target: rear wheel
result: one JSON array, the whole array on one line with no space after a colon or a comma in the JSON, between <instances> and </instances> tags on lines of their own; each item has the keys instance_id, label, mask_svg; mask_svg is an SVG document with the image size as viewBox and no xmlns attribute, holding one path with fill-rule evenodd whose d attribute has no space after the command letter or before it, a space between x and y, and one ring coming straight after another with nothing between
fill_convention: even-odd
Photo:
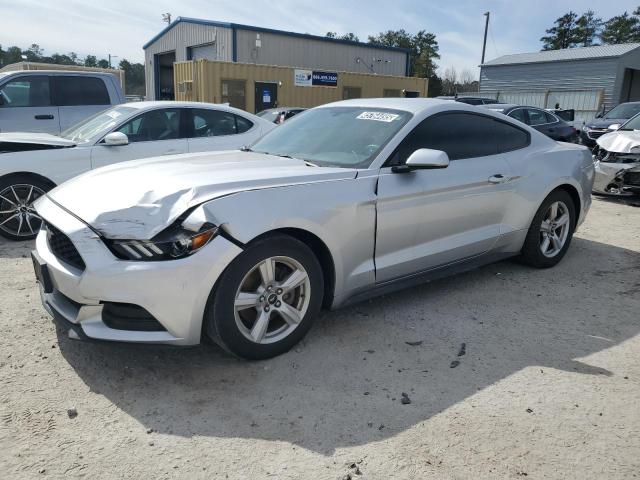
<instances>
[{"instance_id":1,"label":"rear wheel","mask_svg":"<svg viewBox=\"0 0 640 480\"><path fill-rule=\"evenodd\" d=\"M521 252L521 258L523 262L538 268L548 268L554 266L563 258L570 244L576 224L576 210L571 196L563 190L556 190L547 197L538 210L531 224Z\"/></svg>"},{"instance_id":2,"label":"rear wheel","mask_svg":"<svg viewBox=\"0 0 640 480\"><path fill-rule=\"evenodd\" d=\"M222 275L210 297L204 319L206 333L214 341L229 352L247 359L266 359L286 352L306 335L321 306L323 294L322 270L313 252L303 243L291 237L279 235L260 240L249 246L229 266Z\"/></svg>"},{"instance_id":3,"label":"rear wheel","mask_svg":"<svg viewBox=\"0 0 640 480\"><path fill-rule=\"evenodd\" d=\"M33 202L38 198L53 188L53 184L37 178L26 175L7 176L0 181L0 235L12 240L27 240L35 238L40 227L42 220L33 207Z\"/></svg>"}]
</instances>

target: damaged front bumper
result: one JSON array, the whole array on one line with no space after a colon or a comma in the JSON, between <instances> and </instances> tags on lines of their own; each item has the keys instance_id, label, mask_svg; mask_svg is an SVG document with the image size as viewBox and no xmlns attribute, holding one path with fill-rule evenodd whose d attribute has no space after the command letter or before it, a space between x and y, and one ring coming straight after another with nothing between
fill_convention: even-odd
<instances>
[{"instance_id":1,"label":"damaged front bumper","mask_svg":"<svg viewBox=\"0 0 640 480\"><path fill-rule=\"evenodd\" d=\"M599 148L594 157L595 176L593 188L593 192L607 195L628 196L640 193L640 159L640 154L621 153L611 152Z\"/></svg>"},{"instance_id":2,"label":"damaged front bumper","mask_svg":"<svg viewBox=\"0 0 640 480\"><path fill-rule=\"evenodd\" d=\"M83 339L182 345L193 345L200 342L203 317L210 292L218 277L241 249L221 236L215 238L195 254L184 259L152 262L126 261L116 258L97 234L79 220L47 199L39 204L38 211L46 222L55 226L56 230L74 247L82 259L81 266L70 264L68 258L60 258L61 249L49 240L46 227L40 231L36 240L37 257L45 265L50 284L47 289L41 282L40 290L43 306L57 321L70 329L70 336Z\"/></svg>"}]
</instances>

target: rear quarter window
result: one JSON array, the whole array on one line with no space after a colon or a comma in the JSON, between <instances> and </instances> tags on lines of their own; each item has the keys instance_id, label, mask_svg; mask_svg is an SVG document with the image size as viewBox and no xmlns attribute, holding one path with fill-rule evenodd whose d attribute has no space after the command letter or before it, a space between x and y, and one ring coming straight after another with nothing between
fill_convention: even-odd
<instances>
[{"instance_id":1,"label":"rear quarter window","mask_svg":"<svg viewBox=\"0 0 640 480\"><path fill-rule=\"evenodd\" d=\"M55 88L54 88L56 104L60 106L102 105L109 105L110 101L109 94L103 79L97 77L83 76L55 76Z\"/></svg>"}]
</instances>

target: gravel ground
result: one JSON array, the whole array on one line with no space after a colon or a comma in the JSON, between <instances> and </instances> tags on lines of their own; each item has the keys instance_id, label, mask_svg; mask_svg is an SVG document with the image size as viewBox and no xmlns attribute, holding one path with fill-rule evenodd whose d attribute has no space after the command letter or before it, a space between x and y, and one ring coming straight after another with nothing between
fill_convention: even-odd
<instances>
[{"instance_id":1,"label":"gravel ground","mask_svg":"<svg viewBox=\"0 0 640 480\"><path fill-rule=\"evenodd\" d=\"M4 478L67 478L392 479L532 478L617 479L640 477L640 208L598 198L562 264L551 270L534 270L512 262L504 262L324 315L296 350L270 361L250 363L233 359L211 346L185 349L78 343L55 329L41 307L28 255L31 245L0 241L0 451L0 475Z\"/></svg>"}]
</instances>

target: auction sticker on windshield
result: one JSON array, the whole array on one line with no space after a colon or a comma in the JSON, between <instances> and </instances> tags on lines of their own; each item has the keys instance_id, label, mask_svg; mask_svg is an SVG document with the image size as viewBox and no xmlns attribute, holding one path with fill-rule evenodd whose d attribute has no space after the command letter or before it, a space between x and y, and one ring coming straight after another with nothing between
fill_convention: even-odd
<instances>
[{"instance_id":1,"label":"auction sticker on windshield","mask_svg":"<svg viewBox=\"0 0 640 480\"><path fill-rule=\"evenodd\" d=\"M371 120L385 122L389 123L393 121L399 117L399 115L390 113L382 112L362 112L356 119Z\"/></svg>"}]
</instances>

